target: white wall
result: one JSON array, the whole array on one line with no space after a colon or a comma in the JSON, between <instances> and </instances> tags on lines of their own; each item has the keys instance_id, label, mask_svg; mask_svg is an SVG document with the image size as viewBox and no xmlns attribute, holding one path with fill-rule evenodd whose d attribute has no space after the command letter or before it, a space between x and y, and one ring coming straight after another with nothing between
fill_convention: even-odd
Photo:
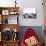
<instances>
[{"instance_id":1,"label":"white wall","mask_svg":"<svg viewBox=\"0 0 46 46\"><path fill-rule=\"evenodd\" d=\"M0 0L0 5L1 7L5 7L14 6L15 5L14 1L16 0Z\"/></svg>"},{"instance_id":2,"label":"white wall","mask_svg":"<svg viewBox=\"0 0 46 46\"><path fill-rule=\"evenodd\" d=\"M42 4L42 0L17 0L18 4L21 6L20 9L25 8L37 8L37 18L35 19L24 19L21 13L20 15L19 20L19 24L22 26L43 26L43 17ZM0 0L0 6L3 6L1 7L6 6L14 6L15 5L14 1L16 0L8 0L10 1L6 0ZM21 12L22 14L22 11L20 11Z\"/></svg>"},{"instance_id":3,"label":"white wall","mask_svg":"<svg viewBox=\"0 0 46 46\"><path fill-rule=\"evenodd\" d=\"M43 11L42 0L23 0L25 1L22 0L21 1L17 1L21 3L22 6L23 4L23 8L37 8L37 18L35 19L24 19L21 13L20 20L20 25L23 26L43 26Z\"/></svg>"}]
</instances>

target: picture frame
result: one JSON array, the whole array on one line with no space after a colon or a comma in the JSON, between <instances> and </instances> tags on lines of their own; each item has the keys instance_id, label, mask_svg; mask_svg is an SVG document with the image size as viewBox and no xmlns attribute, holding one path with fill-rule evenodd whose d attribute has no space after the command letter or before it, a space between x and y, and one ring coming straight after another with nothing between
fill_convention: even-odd
<instances>
[{"instance_id":1,"label":"picture frame","mask_svg":"<svg viewBox=\"0 0 46 46\"><path fill-rule=\"evenodd\" d=\"M2 15L9 15L9 10L2 10Z\"/></svg>"},{"instance_id":2,"label":"picture frame","mask_svg":"<svg viewBox=\"0 0 46 46\"><path fill-rule=\"evenodd\" d=\"M17 14L16 10L10 10L9 13L11 15L16 15Z\"/></svg>"},{"instance_id":3,"label":"picture frame","mask_svg":"<svg viewBox=\"0 0 46 46\"><path fill-rule=\"evenodd\" d=\"M23 11L23 17L26 18L34 18L32 19L37 18L37 9L35 8L24 8Z\"/></svg>"}]
</instances>

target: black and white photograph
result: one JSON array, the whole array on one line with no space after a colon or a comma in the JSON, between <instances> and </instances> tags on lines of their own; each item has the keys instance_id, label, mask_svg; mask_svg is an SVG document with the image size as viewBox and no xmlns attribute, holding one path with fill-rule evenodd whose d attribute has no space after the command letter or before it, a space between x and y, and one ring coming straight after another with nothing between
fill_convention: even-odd
<instances>
[{"instance_id":1,"label":"black and white photograph","mask_svg":"<svg viewBox=\"0 0 46 46\"><path fill-rule=\"evenodd\" d=\"M24 8L23 11L23 17L26 18L36 18L37 16L37 11L36 13L37 9L35 8Z\"/></svg>"}]
</instances>

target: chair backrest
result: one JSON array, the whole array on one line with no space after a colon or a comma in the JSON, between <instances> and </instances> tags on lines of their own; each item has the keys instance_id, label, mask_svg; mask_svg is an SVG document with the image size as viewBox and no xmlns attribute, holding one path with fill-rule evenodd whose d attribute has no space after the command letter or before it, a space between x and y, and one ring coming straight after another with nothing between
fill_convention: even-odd
<instances>
[{"instance_id":1,"label":"chair backrest","mask_svg":"<svg viewBox=\"0 0 46 46\"><path fill-rule=\"evenodd\" d=\"M36 36L36 34L32 28L28 28L25 33L22 39L22 42L23 46L25 46L26 42L25 44L25 39L27 39L32 36ZM23 45L23 43L24 43L24 44Z\"/></svg>"}]
</instances>

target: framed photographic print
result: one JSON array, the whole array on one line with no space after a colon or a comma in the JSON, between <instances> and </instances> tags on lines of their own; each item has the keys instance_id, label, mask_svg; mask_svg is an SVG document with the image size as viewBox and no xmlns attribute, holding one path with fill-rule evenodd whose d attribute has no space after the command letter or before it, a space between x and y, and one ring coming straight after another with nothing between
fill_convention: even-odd
<instances>
[{"instance_id":1,"label":"framed photographic print","mask_svg":"<svg viewBox=\"0 0 46 46\"><path fill-rule=\"evenodd\" d=\"M9 14L12 15L14 15L14 10L10 10Z\"/></svg>"},{"instance_id":2,"label":"framed photographic print","mask_svg":"<svg viewBox=\"0 0 46 46\"><path fill-rule=\"evenodd\" d=\"M10 10L9 13L11 15L16 15L17 14L16 10Z\"/></svg>"},{"instance_id":3,"label":"framed photographic print","mask_svg":"<svg viewBox=\"0 0 46 46\"><path fill-rule=\"evenodd\" d=\"M37 12L36 8L24 8L23 11L23 17L26 18L36 18L37 14L36 10Z\"/></svg>"},{"instance_id":4,"label":"framed photographic print","mask_svg":"<svg viewBox=\"0 0 46 46\"><path fill-rule=\"evenodd\" d=\"M9 15L9 10L2 10L2 15Z\"/></svg>"}]
</instances>

